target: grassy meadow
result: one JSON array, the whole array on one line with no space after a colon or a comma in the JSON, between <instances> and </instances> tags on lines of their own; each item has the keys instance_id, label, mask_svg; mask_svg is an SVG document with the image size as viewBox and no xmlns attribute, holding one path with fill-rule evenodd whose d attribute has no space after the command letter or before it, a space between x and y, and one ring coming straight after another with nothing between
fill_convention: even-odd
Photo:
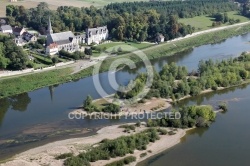
<instances>
[{"instance_id":1,"label":"grassy meadow","mask_svg":"<svg viewBox=\"0 0 250 166\"><path fill-rule=\"evenodd\" d=\"M212 28L212 24L214 20L215 19L208 16L202 15L204 16L198 16L191 18L178 19L180 20L178 21L187 25L190 25L196 28L196 31L199 31L208 29ZM241 21L239 22L244 22L249 21L249 19L243 16L239 15L237 11L229 11L231 12L227 12L229 18L234 19L238 19ZM221 25L224 26L229 25L228 23Z\"/></svg>"}]
</instances>

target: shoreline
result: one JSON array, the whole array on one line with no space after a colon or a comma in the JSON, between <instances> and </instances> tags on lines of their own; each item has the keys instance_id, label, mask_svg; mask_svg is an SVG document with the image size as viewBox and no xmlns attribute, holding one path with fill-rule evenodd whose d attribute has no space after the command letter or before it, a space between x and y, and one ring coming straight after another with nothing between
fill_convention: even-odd
<instances>
[{"instance_id":1,"label":"shoreline","mask_svg":"<svg viewBox=\"0 0 250 166\"><path fill-rule=\"evenodd\" d=\"M119 128L120 125L111 125L113 126L108 126L101 129L96 132L98 133L92 136L79 138L75 138L52 142L42 146L31 149L19 154L15 155L12 160L5 163L0 164L0 166L16 166L21 165L26 166L47 165L45 164L56 165L63 165L63 160L59 160L53 159L57 156L64 153L73 153L76 155L85 150L83 149L89 147L98 143L104 139L115 139L122 136L126 136L141 132L147 128L143 124L141 127L137 127L135 133L130 133L130 134L123 132L124 128ZM191 129L177 129L176 134L174 135L160 135L160 139L155 142L148 145L146 150L141 151L135 150L134 154L128 154L123 157L112 158L109 160L100 160L90 164L93 166L102 166L111 162L119 160L127 156L135 156L137 160L129 165L136 166L140 162L148 158L158 154L172 147L180 142L182 137L186 135L186 131ZM146 157L139 157L143 153L147 153ZM171 128L164 128L169 131ZM151 153L148 152L151 151Z\"/></svg>"},{"instance_id":2,"label":"shoreline","mask_svg":"<svg viewBox=\"0 0 250 166\"><path fill-rule=\"evenodd\" d=\"M147 56L150 60L155 59L162 57L173 56L178 53L191 48L213 43L215 43L224 39L227 39L231 37L236 36L250 32L249 31L249 27L246 25L250 24L250 21L246 22L245 22L228 26L221 27L215 28L208 30L196 32L196 34L193 34L186 37L175 39L176 40L166 42L159 45L158 45L143 49L140 51L144 51ZM9 88L4 86L1 88L5 89L6 88L7 93L0 95L0 99L3 98L16 95L23 93L32 91L52 85L61 84L84 78L91 76L92 76L92 70L93 66L90 67L85 69L79 72L72 75L67 75L62 77L64 78L55 81L50 79L50 83L46 85L39 85L35 87L31 88L24 88L17 91L13 91L13 89L7 89ZM186 45L182 43L188 42L188 40L200 40L198 39L205 37L203 36L208 35L207 39L203 41L194 43L190 45ZM164 46L167 46L172 43L180 45L178 51L166 47L164 50ZM13 78L6 79L9 81L7 82L12 81L16 82L23 81L18 77ZM128 54L124 54L118 57L119 58L129 57L132 53ZM215 41L210 37L216 34L219 40ZM109 69L107 69L108 63L107 66L104 66L100 73L105 72ZM117 59L118 58L108 58L109 63ZM0 80L3 85L5 85L6 78L5 80ZM29 83L29 84L33 84L38 80L33 80L35 81ZM236 27L242 27L242 28L235 30ZM138 59L135 59L135 63L139 62ZM27 77L31 75L26 75L22 77ZM11 80L13 79L18 79L17 81ZM222 32L223 33L218 33L218 32ZM61 69L56 69L59 70L63 70ZM159 51L161 52L157 52L157 50ZM11 86L15 86L15 83L14 85ZM29 85L26 86L29 87ZM52 70L55 71L57 70Z\"/></svg>"}]
</instances>

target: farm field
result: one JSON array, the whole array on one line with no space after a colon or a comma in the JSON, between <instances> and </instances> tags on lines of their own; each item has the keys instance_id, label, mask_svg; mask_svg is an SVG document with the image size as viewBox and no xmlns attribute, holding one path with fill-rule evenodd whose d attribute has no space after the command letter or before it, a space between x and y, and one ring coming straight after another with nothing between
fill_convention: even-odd
<instances>
[{"instance_id":1,"label":"farm field","mask_svg":"<svg viewBox=\"0 0 250 166\"><path fill-rule=\"evenodd\" d=\"M6 6L10 4L17 5L22 5L27 8L30 8L35 7L41 2L45 2L49 4L49 8L52 9L57 9L58 6L67 6L84 7L88 7L92 5L97 7L101 7L110 3L119 2L126 2L143 1L147 1L145 0L111 0L113 1L107 0L24 0L17 2L9 2L9 0L0 0L0 17L4 17L5 16L5 12Z\"/></svg>"},{"instance_id":2,"label":"farm field","mask_svg":"<svg viewBox=\"0 0 250 166\"><path fill-rule=\"evenodd\" d=\"M204 30L212 28L212 24L214 20L214 19L208 16L202 15L203 16L198 16L191 18L178 19L180 20L178 21L187 25L189 24L190 25L195 27L196 29L196 31ZM237 11L230 11L232 12L227 12L229 18L234 19L238 19L241 21L239 22L244 22L249 21L249 19L243 16L239 15ZM228 22L227 24L223 24L222 26L229 25Z\"/></svg>"}]
</instances>

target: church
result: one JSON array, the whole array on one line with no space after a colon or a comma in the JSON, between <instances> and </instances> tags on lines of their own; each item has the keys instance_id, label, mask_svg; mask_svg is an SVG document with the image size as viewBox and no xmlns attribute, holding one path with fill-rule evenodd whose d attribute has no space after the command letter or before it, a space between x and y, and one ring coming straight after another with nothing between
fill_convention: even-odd
<instances>
[{"instance_id":1,"label":"church","mask_svg":"<svg viewBox=\"0 0 250 166\"><path fill-rule=\"evenodd\" d=\"M85 43L85 35L82 35L76 36L70 31L63 32L57 33L53 33L50 18L49 19L47 31L46 51L46 54L53 55L57 53L62 49L71 53L76 51L80 51L80 44Z\"/></svg>"}]
</instances>

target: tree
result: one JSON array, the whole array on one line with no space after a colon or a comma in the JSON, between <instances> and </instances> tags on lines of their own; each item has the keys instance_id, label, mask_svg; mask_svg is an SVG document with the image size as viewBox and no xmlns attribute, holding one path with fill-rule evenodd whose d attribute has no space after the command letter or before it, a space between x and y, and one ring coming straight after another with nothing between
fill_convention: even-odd
<instances>
[{"instance_id":1,"label":"tree","mask_svg":"<svg viewBox=\"0 0 250 166\"><path fill-rule=\"evenodd\" d=\"M92 49L90 48L85 48L84 54L85 53L87 55L92 55Z\"/></svg>"},{"instance_id":2,"label":"tree","mask_svg":"<svg viewBox=\"0 0 250 166\"><path fill-rule=\"evenodd\" d=\"M92 98L89 94L85 100L84 100L83 104L83 108L89 108L92 104L93 99Z\"/></svg>"},{"instance_id":3,"label":"tree","mask_svg":"<svg viewBox=\"0 0 250 166\"><path fill-rule=\"evenodd\" d=\"M53 64L59 63L57 62L59 61L58 56L57 58L56 56L52 58L52 60Z\"/></svg>"}]
</instances>

